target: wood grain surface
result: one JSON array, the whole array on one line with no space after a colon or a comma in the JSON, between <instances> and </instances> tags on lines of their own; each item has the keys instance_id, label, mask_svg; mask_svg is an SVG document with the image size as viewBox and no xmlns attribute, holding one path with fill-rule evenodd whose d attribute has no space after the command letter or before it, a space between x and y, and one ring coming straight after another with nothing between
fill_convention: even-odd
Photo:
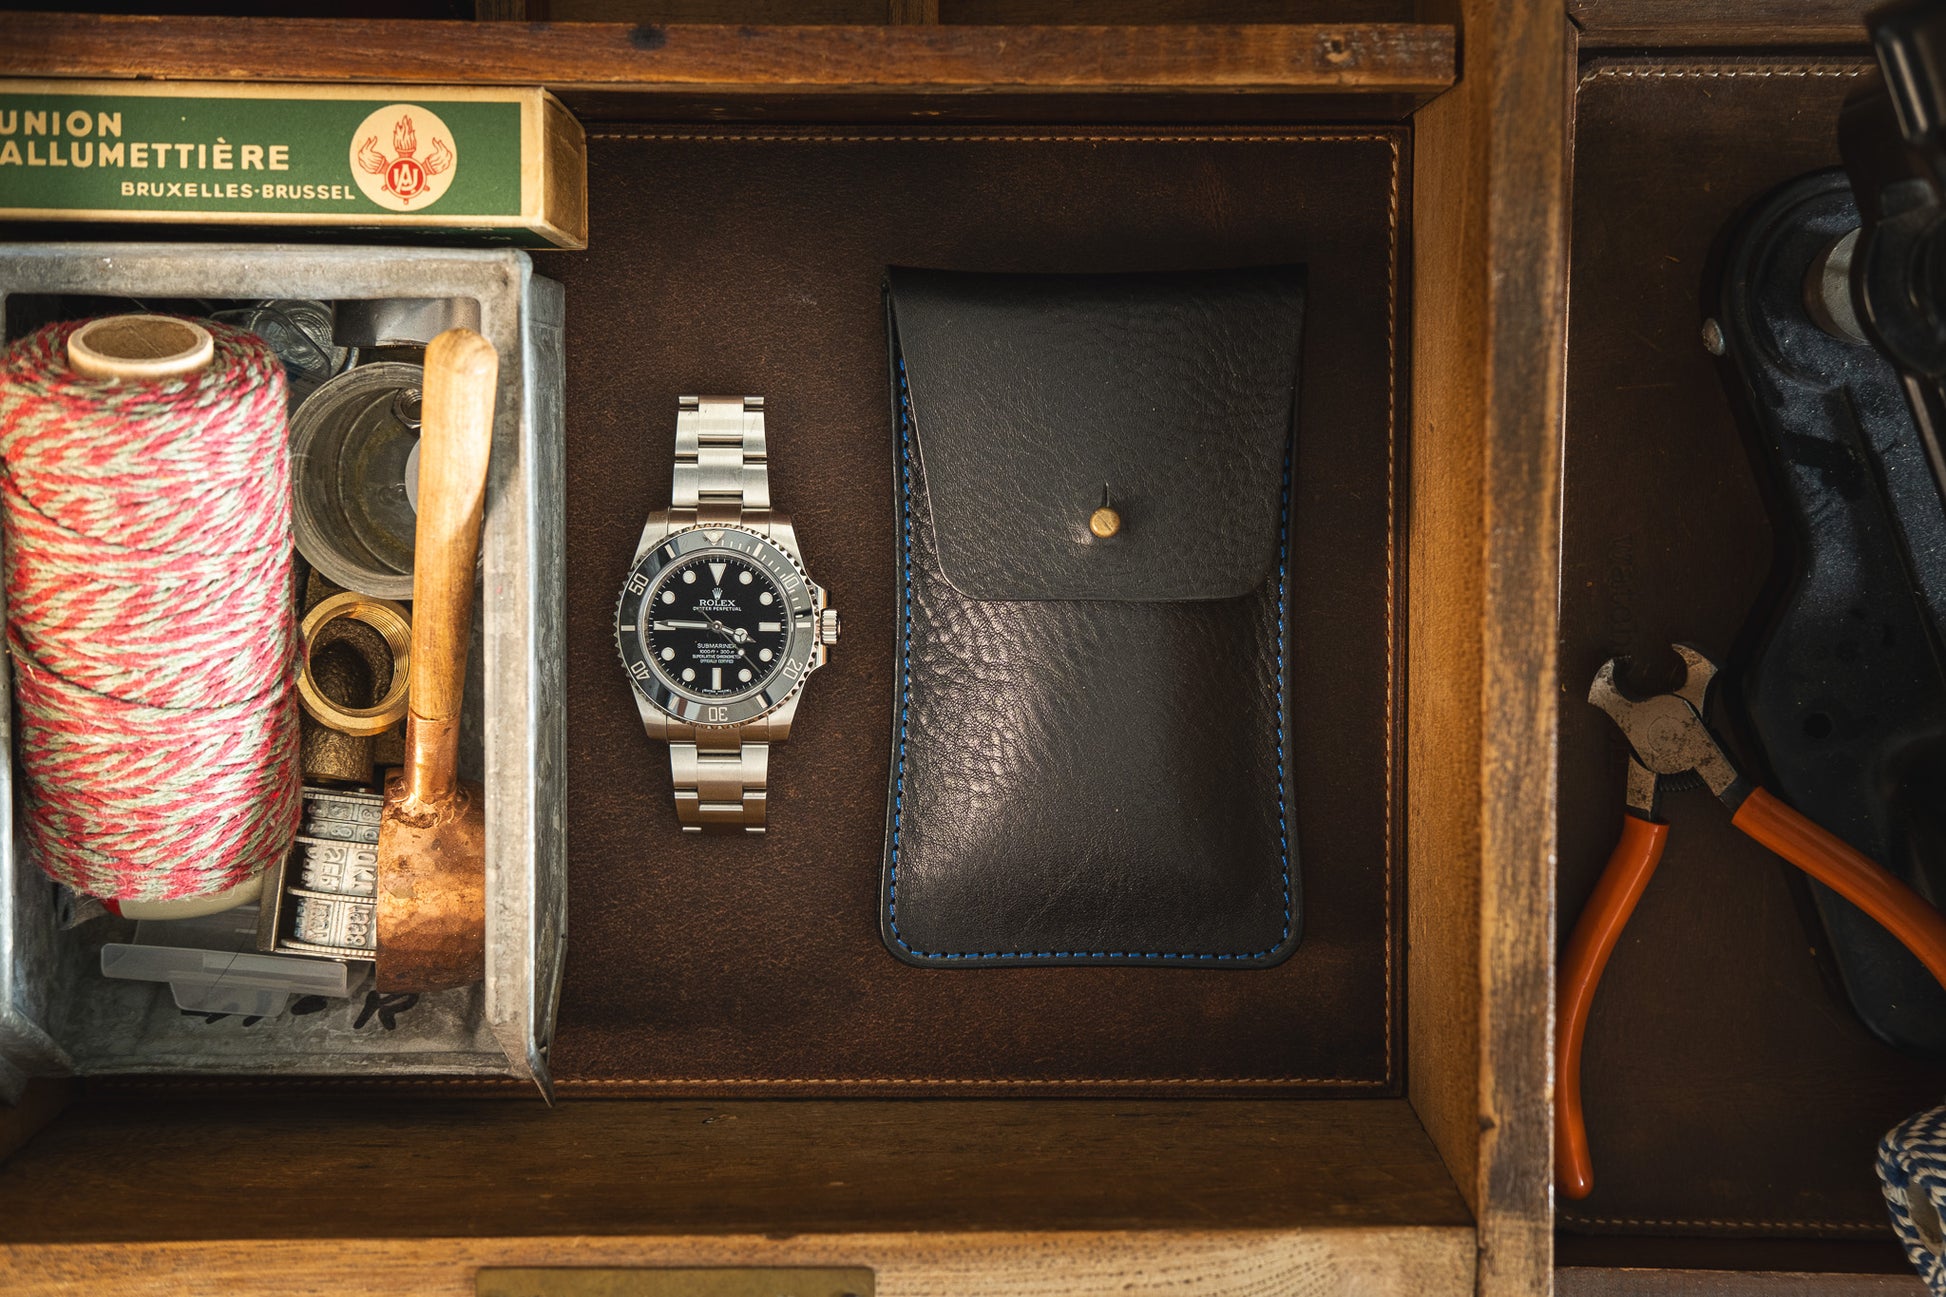
<instances>
[{"instance_id":1,"label":"wood grain surface","mask_svg":"<svg viewBox=\"0 0 1946 1297\"><path fill-rule=\"evenodd\" d=\"M220 1292L225 1297L471 1297L479 1268L514 1266L872 1266L878 1297L1324 1297L1462 1297L1473 1292L1473 1234L1464 1227L1377 1228L1327 1227L1304 1231L1241 1232L1219 1226L1194 1233L1001 1233L962 1235L882 1233L673 1239L664 1237L373 1240L346 1238L266 1245L231 1241L133 1246L0 1247L0 1269L9 1297L68 1297L77 1292L113 1293L118 1297L168 1297Z\"/></svg>"},{"instance_id":2,"label":"wood grain surface","mask_svg":"<svg viewBox=\"0 0 1946 1297\"><path fill-rule=\"evenodd\" d=\"M1467 23L1467 78L1420 115L1415 154L1417 221L1410 579L1409 739L1412 1102L573 1103L552 1114L518 1105L215 1101L180 1105L86 1100L0 1169L0 1259L15 1291L466 1292L480 1264L877 1264L882 1292L1255 1293L1475 1292L1473 1207L1486 1251L1479 1293L1546 1292L1550 1279L1546 1036L1551 989L1552 711L1566 102L1564 14L1546 0L1456 0L1426 6L1442 22L1412 25L1089 27L840 26L799 28L340 22L327 29L295 22L0 15L0 66L21 75L538 83L635 107L662 98L722 111L764 96L844 97L890 115L928 95L956 97L972 114L997 91L1034 92L1043 104L1219 97L1243 121L1251 98L1333 93L1430 97L1454 82L1456 18Z\"/></svg>"},{"instance_id":3,"label":"wood grain surface","mask_svg":"<svg viewBox=\"0 0 1946 1297\"><path fill-rule=\"evenodd\" d=\"M414 566L411 707L414 716L441 723L457 720L462 704L488 460L492 441L499 358L491 342L468 329L450 329L433 339L426 351ZM457 772L450 768L440 773L446 788L417 790L419 795L444 799Z\"/></svg>"},{"instance_id":4,"label":"wood grain surface","mask_svg":"<svg viewBox=\"0 0 1946 1297\"><path fill-rule=\"evenodd\" d=\"M418 81L546 85L557 90L625 86L633 93L790 90L841 93L875 90L974 92L1016 88L1095 94L1140 90L1237 93L1342 90L1435 93L1453 82L1456 38L1450 26L1421 24L1049 26L834 25L776 26L466 23L0 14L0 71L27 76L152 77L186 79L351 82Z\"/></svg>"},{"instance_id":5,"label":"wood grain surface","mask_svg":"<svg viewBox=\"0 0 1946 1297\"><path fill-rule=\"evenodd\" d=\"M1028 24L1051 22L1074 23L1271 23L1411 21L1418 16L1411 0L938 0L943 22Z\"/></svg>"},{"instance_id":6,"label":"wood grain surface","mask_svg":"<svg viewBox=\"0 0 1946 1297\"><path fill-rule=\"evenodd\" d=\"M264 1238L695 1234L961 1230L1283 1229L1309 1227L1467 1226L1470 1217L1438 1157L1404 1101L1245 1102L975 1101L568 1102L552 1110L532 1101L409 1102L376 1097L303 1100L294 1092L275 1102L83 1099L0 1169L0 1243L115 1243Z\"/></svg>"},{"instance_id":7,"label":"wood grain surface","mask_svg":"<svg viewBox=\"0 0 1946 1297\"><path fill-rule=\"evenodd\" d=\"M1875 0L1736 0L1732 3L1700 3L1696 0L1567 0L1567 11L1585 49L1707 47L1729 50L1741 47L1788 46L1811 47L1866 46L1863 15L1877 5Z\"/></svg>"},{"instance_id":8,"label":"wood grain surface","mask_svg":"<svg viewBox=\"0 0 1946 1297\"><path fill-rule=\"evenodd\" d=\"M1481 1221L1481 1294L1547 1292L1551 1267L1547 1042L1552 991L1553 713L1568 103L1567 34L1559 7L1540 0L1465 0L1467 68L1461 83L1416 116L1415 338L1408 650L1409 1094Z\"/></svg>"},{"instance_id":9,"label":"wood grain surface","mask_svg":"<svg viewBox=\"0 0 1946 1297\"><path fill-rule=\"evenodd\" d=\"M555 21L766 23L876 23L910 21L913 9L932 10L932 21L953 24L1139 24L1361 22L1413 21L1416 16L1413 0L547 0L545 18Z\"/></svg>"},{"instance_id":10,"label":"wood grain surface","mask_svg":"<svg viewBox=\"0 0 1946 1297\"><path fill-rule=\"evenodd\" d=\"M900 5L934 3L938 0L548 0L547 21L559 22L760 24L880 24L899 21L894 12Z\"/></svg>"},{"instance_id":11,"label":"wood grain surface","mask_svg":"<svg viewBox=\"0 0 1946 1297\"><path fill-rule=\"evenodd\" d=\"M0 1104L0 1164L6 1159L58 1116L75 1095L77 1084L66 1078L29 1078L19 1100L12 1104Z\"/></svg>"}]
</instances>

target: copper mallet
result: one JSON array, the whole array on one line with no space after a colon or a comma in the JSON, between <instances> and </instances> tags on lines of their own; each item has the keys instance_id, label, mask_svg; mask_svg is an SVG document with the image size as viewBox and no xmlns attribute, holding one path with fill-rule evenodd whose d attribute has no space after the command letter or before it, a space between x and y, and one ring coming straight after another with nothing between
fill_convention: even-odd
<instances>
[{"instance_id":1,"label":"copper mallet","mask_svg":"<svg viewBox=\"0 0 1946 1297\"><path fill-rule=\"evenodd\" d=\"M404 768L388 780L377 846L376 929L376 986L383 992L424 992L478 983L485 972L485 844L484 789L458 779L458 744L485 485L495 405L498 359L494 345L471 330L456 327L434 337L425 355Z\"/></svg>"}]
</instances>

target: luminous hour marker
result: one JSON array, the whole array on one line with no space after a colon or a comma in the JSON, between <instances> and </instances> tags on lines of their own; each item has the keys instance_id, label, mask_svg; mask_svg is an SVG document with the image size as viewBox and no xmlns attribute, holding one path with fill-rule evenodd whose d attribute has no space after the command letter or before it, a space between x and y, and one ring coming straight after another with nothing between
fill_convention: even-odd
<instances>
[{"instance_id":1,"label":"luminous hour marker","mask_svg":"<svg viewBox=\"0 0 1946 1297\"><path fill-rule=\"evenodd\" d=\"M665 590L661 597L664 604L672 604L677 600L674 592L670 590Z\"/></svg>"},{"instance_id":2,"label":"luminous hour marker","mask_svg":"<svg viewBox=\"0 0 1946 1297\"><path fill-rule=\"evenodd\" d=\"M727 562L713 562L708 565L716 584L720 586L722 584L727 567Z\"/></svg>"},{"instance_id":3,"label":"luminous hour marker","mask_svg":"<svg viewBox=\"0 0 1946 1297\"><path fill-rule=\"evenodd\" d=\"M773 651L767 648L760 650L759 654L760 660L767 662L773 659Z\"/></svg>"},{"instance_id":4,"label":"luminous hour marker","mask_svg":"<svg viewBox=\"0 0 1946 1297\"><path fill-rule=\"evenodd\" d=\"M722 668L718 666L712 668L711 683L712 690L718 690L722 689Z\"/></svg>"},{"instance_id":5,"label":"luminous hour marker","mask_svg":"<svg viewBox=\"0 0 1946 1297\"><path fill-rule=\"evenodd\" d=\"M781 631L782 627L782 622L758 622L758 631L761 633L775 633Z\"/></svg>"},{"instance_id":6,"label":"luminous hour marker","mask_svg":"<svg viewBox=\"0 0 1946 1297\"><path fill-rule=\"evenodd\" d=\"M693 682L696 676L696 672L694 668L684 668L681 674L684 682Z\"/></svg>"},{"instance_id":7,"label":"luminous hour marker","mask_svg":"<svg viewBox=\"0 0 1946 1297\"><path fill-rule=\"evenodd\" d=\"M688 584L693 584L696 579L695 573L693 569L685 569L682 574L683 581Z\"/></svg>"},{"instance_id":8,"label":"luminous hour marker","mask_svg":"<svg viewBox=\"0 0 1946 1297\"><path fill-rule=\"evenodd\" d=\"M670 661L676 656L674 647L664 647L661 651L660 657L665 661Z\"/></svg>"},{"instance_id":9,"label":"luminous hour marker","mask_svg":"<svg viewBox=\"0 0 1946 1297\"><path fill-rule=\"evenodd\" d=\"M766 591L759 594L759 602L764 605L770 605L773 601L773 597L770 592Z\"/></svg>"},{"instance_id":10,"label":"luminous hour marker","mask_svg":"<svg viewBox=\"0 0 1946 1297\"><path fill-rule=\"evenodd\" d=\"M752 677L752 671L748 668L741 668L738 673L738 679L742 682L749 682Z\"/></svg>"},{"instance_id":11,"label":"luminous hour marker","mask_svg":"<svg viewBox=\"0 0 1946 1297\"><path fill-rule=\"evenodd\" d=\"M740 583L747 585L752 583L753 577L750 571L746 570L739 573L739 579Z\"/></svg>"}]
</instances>

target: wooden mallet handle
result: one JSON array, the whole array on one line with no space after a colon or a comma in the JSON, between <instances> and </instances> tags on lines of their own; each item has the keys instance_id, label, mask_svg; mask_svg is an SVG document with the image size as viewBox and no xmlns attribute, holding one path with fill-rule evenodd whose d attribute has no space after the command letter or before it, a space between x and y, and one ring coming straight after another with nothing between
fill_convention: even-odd
<instances>
[{"instance_id":1,"label":"wooden mallet handle","mask_svg":"<svg viewBox=\"0 0 1946 1297\"><path fill-rule=\"evenodd\" d=\"M472 330L457 328L442 332L428 346L425 358L413 588L413 616L405 782L401 810L408 815L427 813L451 798L457 779L458 730L470 636L475 575L496 398L498 359L494 345Z\"/></svg>"}]
</instances>

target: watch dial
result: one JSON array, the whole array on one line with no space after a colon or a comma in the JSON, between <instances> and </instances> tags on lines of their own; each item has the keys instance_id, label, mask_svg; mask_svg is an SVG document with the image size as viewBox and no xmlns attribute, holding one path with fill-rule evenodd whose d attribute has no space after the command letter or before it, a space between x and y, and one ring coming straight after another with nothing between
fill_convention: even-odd
<instances>
[{"instance_id":1,"label":"watch dial","mask_svg":"<svg viewBox=\"0 0 1946 1297\"><path fill-rule=\"evenodd\" d=\"M788 640L789 613L783 593L762 569L743 557L719 552L702 554L666 569L648 593L641 614L641 633L652 666L672 688L694 697L716 700L733 698L758 690L782 665Z\"/></svg>"}]
</instances>

